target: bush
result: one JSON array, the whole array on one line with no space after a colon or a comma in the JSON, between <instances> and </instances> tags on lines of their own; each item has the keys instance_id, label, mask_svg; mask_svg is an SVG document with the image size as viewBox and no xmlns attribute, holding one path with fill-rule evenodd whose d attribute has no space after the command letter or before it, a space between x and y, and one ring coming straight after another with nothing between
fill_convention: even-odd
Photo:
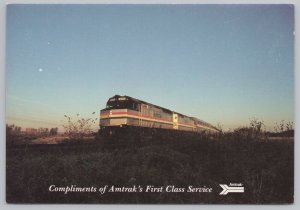
<instances>
[{"instance_id":1,"label":"bush","mask_svg":"<svg viewBox=\"0 0 300 210\"><path fill-rule=\"evenodd\" d=\"M76 139L74 140L82 139L87 136L89 136L93 133L92 128L93 124L95 124L97 120L97 118L80 118L78 113L75 118L69 117L71 116L64 115L67 121L65 122L64 122L63 126L65 130L65 134L71 139ZM91 113L94 114L95 114L95 112Z\"/></svg>"}]
</instances>

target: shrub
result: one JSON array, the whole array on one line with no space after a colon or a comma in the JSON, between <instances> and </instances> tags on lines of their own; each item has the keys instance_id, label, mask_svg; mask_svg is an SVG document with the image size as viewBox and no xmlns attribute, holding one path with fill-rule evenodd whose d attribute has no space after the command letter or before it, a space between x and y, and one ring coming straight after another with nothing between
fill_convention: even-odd
<instances>
[{"instance_id":1,"label":"shrub","mask_svg":"<svg viewBox=\"0 0 300 210\"><path fill-rule=\"evenodd\" d=\"M92 125L96 123L97 119L98 118L80 118L78 113L75 118L69 117L71 116L64 115L67 121L63 124L63 126L65 130L65 134L71 139L81 139L84 137L89 136L93 133L92 130ZM91 113L94 114L95 114L95 112Z\"/></svg>"}]
</instances>

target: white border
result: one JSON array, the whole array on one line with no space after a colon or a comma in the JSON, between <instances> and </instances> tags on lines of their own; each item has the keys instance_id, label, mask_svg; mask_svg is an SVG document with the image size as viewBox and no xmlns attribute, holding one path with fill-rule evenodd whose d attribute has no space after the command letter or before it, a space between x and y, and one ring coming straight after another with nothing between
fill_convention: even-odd
<instances>
[{"instance_id":1,"label":"white border","mask_svg":"<svg viewBox=\"0 0 300 210\"><path fill-rule=\"evenodd\" d=\"M1 153L0 164L1 168L0 173L0 208L9 209L39 209L41 208L50 209L54 208L68 210L70 209L75 210L83 208L94 209L104 208L107 209L115 209L120 207L126 210L139 208L148 209L160 208L169 209L193 209L197 208L214 209L268 209L300 209L299 186L299 155L300 147L298 141L300 138L299 127L299 108L300 104L299 91L300 85L299 62L299 44L297 39L300 33L299 28L299 11L300 3L296 0L225 0L161 0L85 0L5 0L0 2L0 149ZM51 4L89 4L135 4L294 4L295 6L295 77L295 151L295 184L295 197L294 204L288 205L121 205L105 205L101 204L93 205L77 205L79 204L61 205L54 204L48 205L42 205L38 204L32 205L24 205L6 204L5 198L6 194L6 184L5 175L6 171L5 160L6 156L5 149L5 27L6 5L15 3L24 4L26 3Z\"/></svg>"}]
</instances>

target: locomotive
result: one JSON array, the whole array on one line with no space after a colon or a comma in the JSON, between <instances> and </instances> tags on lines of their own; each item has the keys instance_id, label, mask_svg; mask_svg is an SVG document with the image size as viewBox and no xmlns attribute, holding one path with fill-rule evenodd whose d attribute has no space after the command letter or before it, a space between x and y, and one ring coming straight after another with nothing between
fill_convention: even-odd
<instances>
[{"instance_id":1,"label":"locomotive","mask_svg":"<svg viewBox=\"0 0 300 210\"><path fill-rule=\"evenodd\" d=\"M105 109L100 110L100 130L102 130L119 127L151 128L156 129L163 129L181 131L185 131L201 133L216 133L220 131L217 128L208 123L194 117L190 117L168 109L131 97L127 96L116 95L108 99Z\"/></svg>"}]
</instances>

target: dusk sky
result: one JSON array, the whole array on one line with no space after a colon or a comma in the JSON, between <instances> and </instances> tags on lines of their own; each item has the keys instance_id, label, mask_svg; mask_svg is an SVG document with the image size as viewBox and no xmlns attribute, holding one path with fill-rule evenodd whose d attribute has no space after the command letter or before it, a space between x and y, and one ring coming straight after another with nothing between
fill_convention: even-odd
<instances>
[{"instance_id":1,"label":"dusk sky","mask_svg":"<svg viewBox=\"0 0 300 210\"><path fill-rule=\"evenodd\" d=\"M255 117L263 121L272 130L276 122L284 121L294 121L294 8L290 5L9 5L7 9L6 74L6 123L18 125L22 127L60 127L65 114L74 116L78 113L84 117L91 117L92 111L99 115L101 109L105 108L106 101L115 94L131 96L178 112L189 116L193 116L215 125L222 124L224 129L232 129L249 124L249 119Z\"/></svg>"}]
</instances>

